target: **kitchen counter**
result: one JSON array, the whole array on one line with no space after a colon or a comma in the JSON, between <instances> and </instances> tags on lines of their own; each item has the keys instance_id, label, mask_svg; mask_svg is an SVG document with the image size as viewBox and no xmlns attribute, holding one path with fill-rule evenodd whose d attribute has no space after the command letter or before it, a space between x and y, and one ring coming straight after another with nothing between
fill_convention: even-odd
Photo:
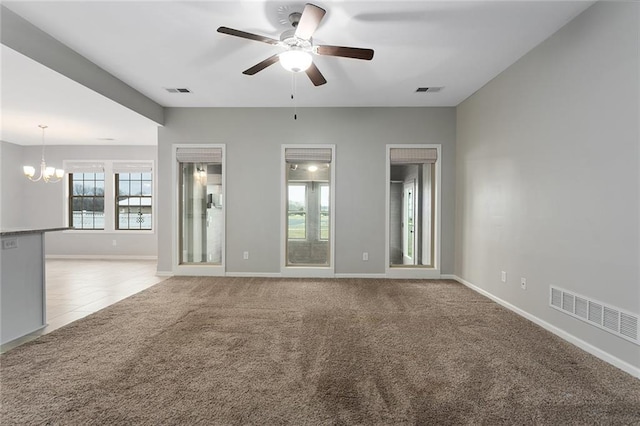
<instances>
[{"instance_id":1,"label":"kitchen counter","mask_svg":"<svg viewBox=\"0 0 640 426\"><path fill-rule=\"evenodd\" d=\"M1 271L0 276L0 344L4 344L45 327L46 323L46 301L44 247L44 237L46 232L59 231L69 229L64 227L37 229L8 229L0 231L0 237L2 242L0 256Z\"/></svg>"},{"instance_id":2,"label":"kitchen counter","mask_svg":"<svg viewBox=\"0 0 640 426\"><path fill-rule=\"evenodd\" d=\"M55 227L57 228L52 228L30 229L22 228L3 230L0 231L0 237L11 236L29 234L40 233L44 232L57 231L72 229L67 227Z\"/></svg>"}]
</instances>

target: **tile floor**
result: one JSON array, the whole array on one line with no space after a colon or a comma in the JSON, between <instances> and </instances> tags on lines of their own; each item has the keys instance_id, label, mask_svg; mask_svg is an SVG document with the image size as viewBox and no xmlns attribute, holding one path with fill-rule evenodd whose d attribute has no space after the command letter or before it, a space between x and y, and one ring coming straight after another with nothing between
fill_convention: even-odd
<instances>
[{"instance_id":1,"label":"tile floor","mask_svg":"<svg viewBox=\"0 0 640 426\"><path fill-rule=\"evenodd\" d=\"M156 260L144 261L88 260L46 259L47 327L6 344L0 348L0 352L4 352L14 347L43 335L152 286L167 278L156 276Z\"/></svg>"}]
</instances>

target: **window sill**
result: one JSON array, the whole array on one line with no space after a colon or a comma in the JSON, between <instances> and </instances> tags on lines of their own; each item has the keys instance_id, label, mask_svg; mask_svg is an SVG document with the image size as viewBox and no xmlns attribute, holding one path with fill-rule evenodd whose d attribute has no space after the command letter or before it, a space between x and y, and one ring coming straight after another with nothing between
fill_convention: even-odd
<instances>
[{"instance_id":1,"label":"window sill","mask_svg":"<svg viewBox=\"0 0 640 426\"><path fill-rule=\"evenodd\" d=\"M134 234L143 235L151 235L155 234L155 230L107 230L85 229L69 229L62 232L64 233L79 234L125 234L136 235Z\"/></svg>"}]
</instances>

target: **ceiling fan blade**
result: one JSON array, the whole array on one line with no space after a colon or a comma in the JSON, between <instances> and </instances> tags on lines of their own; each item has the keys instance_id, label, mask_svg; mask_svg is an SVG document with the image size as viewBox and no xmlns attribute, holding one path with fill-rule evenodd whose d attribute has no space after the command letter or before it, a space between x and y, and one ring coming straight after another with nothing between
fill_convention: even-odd
<instances>
[{"instance_id":1,"label":"ceiling fan blade","mask_svg":"<svg viewBox=\"0 0 640 426\"><path fill-rule=\"evenodd\" d=\"M326 13L325 10L313 4L307 3L303 11L296 28L295 35L297 37L305 40L309 40L317 28Z\"/></svg>"},{"instance_id":2,"label":"ceiling fan blade","mask_svg":"<svg viewBox=\"0 0 640 426\"><path fill-rule=\"evenodd\" d=\"M253 75L262 70L275 63L279 61L279 57L278 54L276 54L264 60L244 71L243 70L243 74L248 75Z\"/></svg>"},{"instance_id":3,"label":"ceiling fan blade","mask_svg":"<svg viewBox=\"0 0 640 426\"><path fill-rule=\"evenodd\" d=\"M263 42L269 44L275 45L279 44L279 40L274 39L267 37L254 34L238 30L227 27L221 26L216 30L221 33L251 40Z\"/></svg>"},{"instance_id":4,"label":"ceiling fan blade","mask_svg":"<svg viewBox=\"0 0 640 426\"><path fill-rule=\"evenodd\" d=\"M324 84L327 82L326 80L317 67L312 63L306 71L305 71L308 76L314 85L315 86L319 86Z\"/></svg>"},{"instance_id":5,"label":"ceiling fan blade","mask_svg":"<svg viewBox=\"0 0 640 426\"><path fill-rule=\"evenodd\" d=\"M374 55L374 51L371 49L348 47L322 45L317 47L316 53L322 55L343 57L366 60L371 60Z\"/></svg>"}]
</instances>

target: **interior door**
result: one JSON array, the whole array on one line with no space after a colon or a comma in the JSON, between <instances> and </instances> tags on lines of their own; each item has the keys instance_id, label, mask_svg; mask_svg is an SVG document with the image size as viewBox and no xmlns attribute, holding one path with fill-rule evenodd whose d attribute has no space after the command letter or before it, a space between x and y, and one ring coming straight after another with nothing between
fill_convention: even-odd
<instances>
[{"instance_id":1,"label":"interior door","mask_svg":"<svg viewBox=\"0 0 640 426\"><path fill-rule=\"evenodd\" d=\"M417 250L416 237L416 182L414 178L413 180L405 181L403 191L403 220L402 224L403 232L403 265L415 265L416 263Z\"/></svg>"}]
</instances>

